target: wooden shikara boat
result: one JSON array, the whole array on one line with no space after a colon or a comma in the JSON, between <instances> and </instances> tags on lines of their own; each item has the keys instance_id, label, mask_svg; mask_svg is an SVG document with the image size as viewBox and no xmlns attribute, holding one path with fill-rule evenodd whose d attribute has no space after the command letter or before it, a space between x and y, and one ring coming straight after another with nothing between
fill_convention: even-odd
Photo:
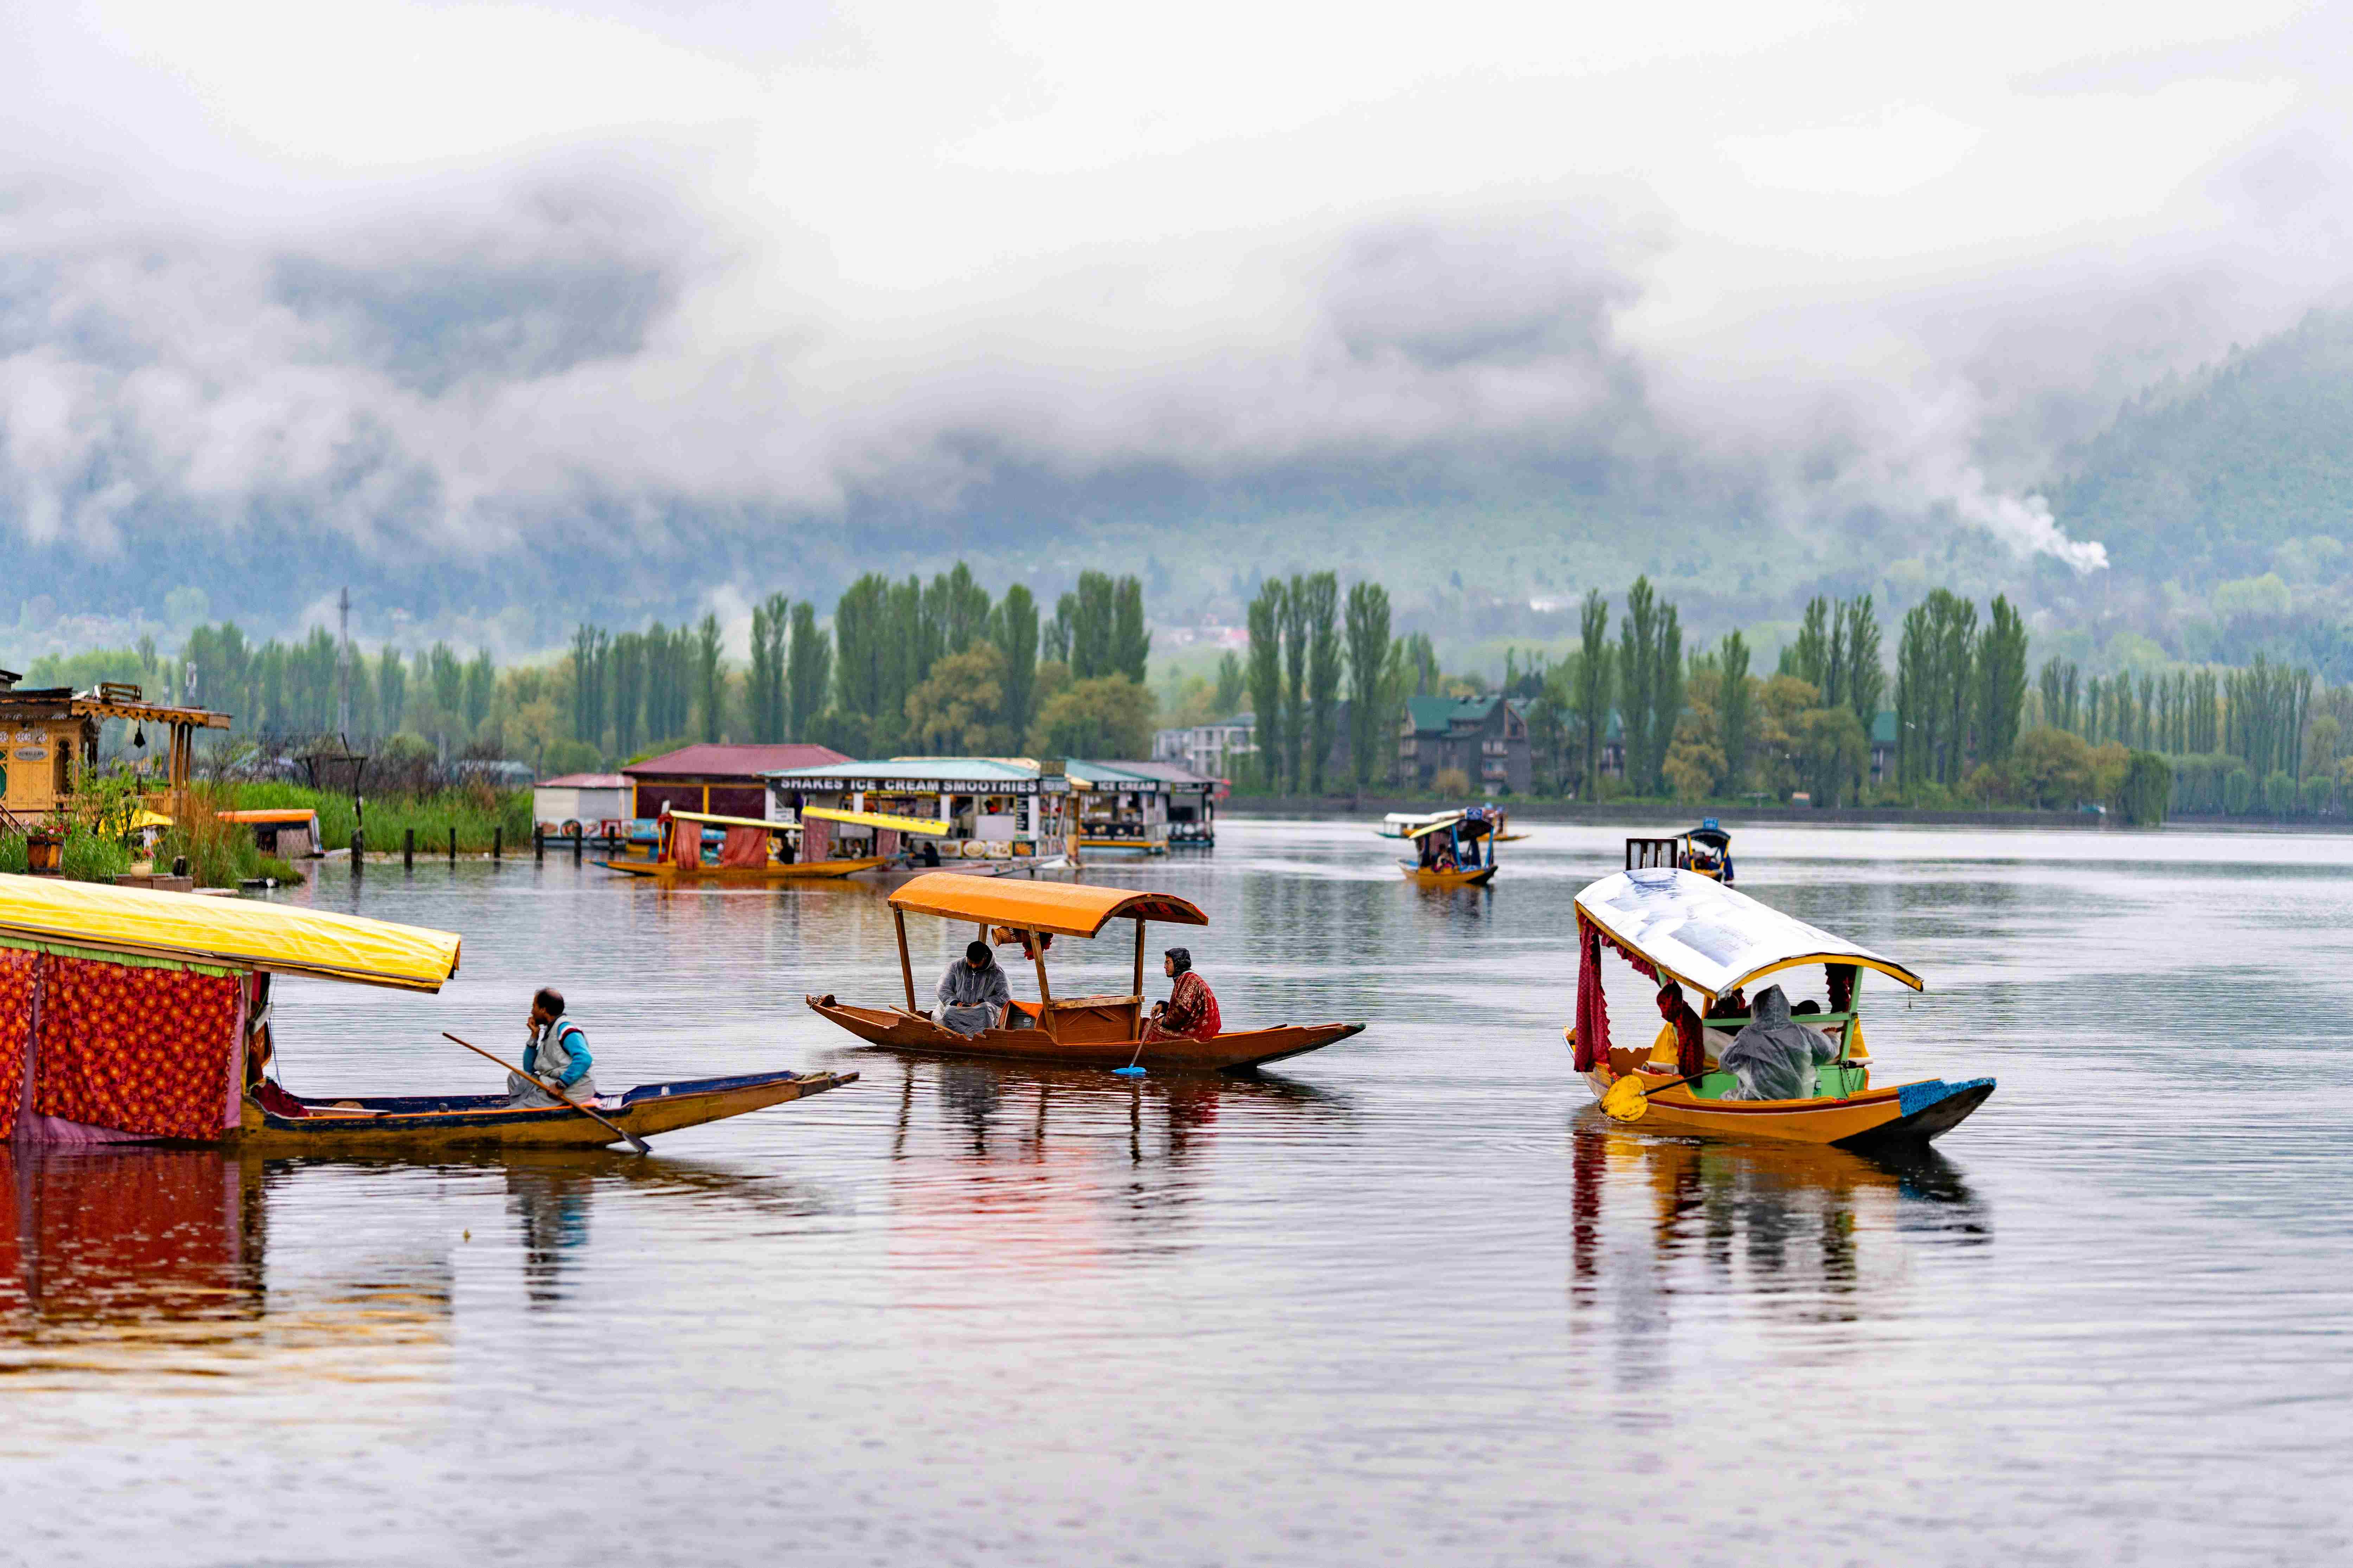
<instances>
[{"instance_id":1,"label":"wooden shikara boat","mask_svg":"<svg viewBox=\"0 0 2353 1568\"><path fill-rule=\"evenodd\" d=\"M1729 851L1730 837L1713 817L1704 819L1699 827L1676 837L1630 837L1625 840L1625 870L1665 867L1682 868L1729 884L1736 879L1736 871Z\"/></svg>"},{"instance_id":2,"label":"wooden shikara boat","mask_svg":"<svg viewBox=\"0 0 2353 1568\"><path fill-rule=\"evenodd\" d=\"M619 1142L608 1128L565 1107L515 1108L501 1095L433 1097L379 1097L300 1101L308 1113L297 1119L264 1110L250 1095L244 1100L240 1123L230 1142L266 1154L343 1154L482 1147L527 1148L590 1148ZM640 1139L747 1112L853 1083L859 1074L773 1072L644 1085L590 1103L607 1121Z\"/></svg>"},{"instance_id":3,"label":"wooden shikara boat","mask_svg":"<svg viewBox=\"0 0 2353 1568\"><path fill-rule=\"evenodd\" d=\"M800 836L797 824L686 811L670 811L659 819L658 841L650 857L619 857L596 862L607 869L662 882L768 883L810 879L835 879L885 866L886 857L862 857L801 862L791 858L793 841ZM729 842L715 863L702 859L702 830L713 825L729 830ZM729 864L729 851L740 847L746 851L757 845L757 859L746 853L742 863ZM681 859L681 845L691 848L691 857Z\"/></svg>"},{"instance_id":4,"label":"wooden shikara boat","mask_svg":"<svg viewBox=\"0 0 2353 1568\"><path fill-rule=\"evenodd\" d=\"M1186 1038L1143 1040L1145 929L1149 921L1205 927L1208 921L1197 906L1172 895L1083 885L1008 881L939 871L917 878L892 894L906 1005L890 1008L847 1005L829 994L805 998L811 1009L878 1047L944 1055L1112 1068L1134 1064L1153 1071L1217 1071L1254 1068L1311 1051L1362 1032L1361 1023L1329 1023L1220 1033L1208 1040ZM943 1027L918 1004L904 919L910 911L975 922L985 941L993 926L1018 933L1033 960L1040 994L1038 1003L1013 1002L1004 1026L966 1037ZM1044 936L1093 937L1114 917L1136 921L1133 990L1128 994L1055 998L1046 970Z\"/></svg>"},{"instance_id":5,"label":"wooden shikara boat","mask_svg":"<svg viewBox=\"0 0 2353 1568\"><path fill-rule=\"evenodd\" d=\"M1489 807L1476 806L1466 809L1432 814L1419 818L1388 819L1398 823L1398 836L1417 845L1417 858L1398 861L1407 879L1419 885L1443 888L1481 887L1492 882L1496 871L1496 844L1506 824L1504 813Z\"/></svg>"},{"instance_id":6,"label":"wooden shikara boat","mask_svg":"<svg viewBox=\"0 0 2353 1568\"><path fill-rule=\"evenodd\" d=\"M455 933L263 903L0 874L0 1138L32 1143L139 1141L245 1146L266 1153L427 1152L442 1148L596 1146L619 1141L615 1131L570 1107L512 1107L503 1095L305 1100L285 1091L266 1072L276 1058L270 986L280 974L433 993L458 972L461 942ZM858 1075L768 1073L649 1085L589 1102L602 1116L642 1138L839 1088Z\"/></svg>"},{"instance_id":7,"label":"wooden shikara boat","mask_svg":"<svg viewBox=\"0 0 2353 1568\"><path fill-rule=\"evenodd\" d=\"M1881 973L1917 991L1924 982L1905 965L1767 907L1699 872L1662 866L1620 872L1585 888L1576 900L1579 945L1577 1021L1565 1031L1577 1068L1598 1097L1630 1074L1649 1090L1645 1122L1672 1131L1867 1148L1933 1140L1961 1121L1995 1090L1994 1079L1930 1079L1873 1086L1858 1005L1862 971ZM1816 1069L1815 1092L1806 1098L1771 1100L1725 1100L1738 1080L1718 1067L1717 1055L1748 1020L1744 1016L1707 1016L1720 1000L1778 973L1822 965L1830 995L1829 1010L1797 1021L1833 1034L1838 1056ZM1610 1043L1599 968L1604 947L1614 948L1641 973L1701 992L1704 1076L1678 1085L1678 1038L1672 1024L1663 1025L1648 1048L1620 1048Z\"/></svg>"}]
</instances>

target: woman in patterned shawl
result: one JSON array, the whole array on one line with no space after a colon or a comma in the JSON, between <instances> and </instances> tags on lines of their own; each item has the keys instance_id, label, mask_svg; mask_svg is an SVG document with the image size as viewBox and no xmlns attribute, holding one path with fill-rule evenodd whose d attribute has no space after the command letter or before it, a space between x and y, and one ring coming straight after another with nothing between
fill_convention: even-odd
<instances>
[{"instance_id":1,"label":"woman in patterned shawl","mask_svg":"<svg viewBox=\"0 0 2353 1568\"><path fill-rule=\"evenodd\" d=\"M1221 1030L1221 1020L1216 998L1205 981L1192 969L1189 950L1181 947L1166 950L1163 972L1176 982L1169 1000L1155 1005L1141 1036L1145 1042L1186 1037L1206 1040L1215 1037Z\"/></svg>"}]
</instances>

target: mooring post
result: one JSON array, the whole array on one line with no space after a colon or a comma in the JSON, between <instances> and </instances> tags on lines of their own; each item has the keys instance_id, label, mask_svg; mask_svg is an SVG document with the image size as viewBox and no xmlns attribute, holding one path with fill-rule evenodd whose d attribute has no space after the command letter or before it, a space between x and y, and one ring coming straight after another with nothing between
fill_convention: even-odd
<instances>
[{"instance_id":1,"label":"mooring post","mask_svg":"<svg viewBox=\"0 0 2353 1568\"><path fill-rule=\"evenodd\" d=\"M534 823L533 837L534 858L535 863L543 863L544 856L544 825Z\"/></svg>"},{"instance_id":2,"label":"mooring post","mask_svg":"<svg viewBox=\"0 0 2353 1568\"><path fill-rule=\"evenodd\" d=\"M575 866L582 862L584 840L584 833L582 826L575 821L571 830L573 856Z\"/></svg>"},{"instance_id":3,"label":"mooring post","mask_svg":"<svg viewBox=\"0 0 2353 1568\"><path fill-rule=\"evenodd\" d=\"M494 825L491 856L494 862L502 859L502 825Z\"/></svg>"},{"instance_id":4,"label":"mooring post","mask_svg":"<svg viewBox=\"0 0 2353 1568\"><path fill-rule=\"evenodd\" d=\"M404 841L403 855L405 870L413 870L416 834L413 827L404 829Z\"/></svg>"},{"instance_id":5,"label":"mooring post","mask_svg":"<svg viewBox=\"0 0 2353 1568\"><path fill-rule=\"evenodd\" d=\"M363 828L354 826L350 841L350 857L353 877L357 878L363 874L364 864L364 834Z\"/></svg>"}]
</instances>

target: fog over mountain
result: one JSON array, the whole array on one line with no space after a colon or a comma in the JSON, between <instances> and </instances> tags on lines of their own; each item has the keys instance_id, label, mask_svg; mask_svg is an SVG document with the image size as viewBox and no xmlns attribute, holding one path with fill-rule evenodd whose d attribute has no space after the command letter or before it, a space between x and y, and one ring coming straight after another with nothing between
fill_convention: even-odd
<instances>
[{"instance_id":1,"label":"fog over mountain","mask_svg":"<svg viewBox=\"0 0 2353 1568\"><path fill-rule=\"evenodd\" d=\"M1086 565L1145 571L1156 616L1231 616L1253 573L1337 565L1461 630L1547 631L1548 605L1647 571L1670 582L1701 627L1782 616L1810 588L1877 588L1900 605L1935 584L2021 594L2052 631L2166 609L2166 531L2082 478L2124 405L2340 300L2352 141L2336 19L2293 4L2105 11L2000 5L1951 16L1689 4L1602 18L1545 6L1191 8L1177 20L1092 6L447 5L68 5L16 16L0 54L0 521L18 556L13 656L216 616L275 632L317 617L349 582L363 637L459 635L514 654L557 642L575 619L741 612L772 588L825 602L862 569L931 571L963 554L988 578L1057 586Z\"/></svg>"}]
</instances>

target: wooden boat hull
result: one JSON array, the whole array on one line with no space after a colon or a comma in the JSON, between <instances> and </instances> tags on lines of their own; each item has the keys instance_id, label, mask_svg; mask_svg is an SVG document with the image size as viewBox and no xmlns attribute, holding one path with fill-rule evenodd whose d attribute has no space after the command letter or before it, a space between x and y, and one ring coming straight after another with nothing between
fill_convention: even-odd
<instances>
[{"instance_id":1,"label":"wooden boat hull","mask_svg":"<svg viewBox=\"0 0 2353 1568\"><path fill-rule=\"evenodd\" d=\"M596 862L600 867L638 878L664 882L681 881L734 883L765 883L815 879L836 879L884 866L885 858L875 857L797 863L776 863L756 868L706 867L691 868L663 861L615 858Z\"/></svg>"},{"instance_id":2,"label":"wooden boat hull","mask_svg":"<svg viewBox=\"0 0 2353 1568\"><path fill-rule=\"evenodd\" d=\"M1309 1052L1362 1032L1359 1022L1296 1026L1222 1034L1210 1040L1177 1039L1140 1043L1134 1040L1062 1041L1039 1029L991 1029L967 1038L903 1009L853 1006L837 1003L829 996L806 997L809 1008L873 1046L928 1054L1103 1068L1137 1065L1154 1072L1212 1072L1251 1068Z\"/></svg>"},{"instance_id":3,"label":"wooden boat hull","mask_svg":"<svg viewBox=\"0 0 2353 1568\"><path fill-rule=\"evenodd\" d=\"M1656 1090L1640 1124L1667 1131L1745 1139L1767 1139L1861 1150L1927 1142L1959 1123L1993 1092L1997 1081L1989 1078L1950 1082L1936 1079L1865 1089L1848 1097L1773 1101L1732 1101L1697 1099L1685 1085ZM1616 1075L1599 1066L1583 1074L1598 1100L1616 1079Z\"/></svg>"},{"instance_id":4,"label":"wooden boat hull","mask_svg":"<svg viewBox=\"0 0 2353 1568\"><path fill-rule=\"evenodd\" d=\"M1401 869L1408 879L1417 885L1445 888L1481 887L1487 885L1494 877L1497 868L1493 866L1451 871L1440 871L1427 869L1409 863L1401 863Z\"/></svg>"},{"instance_id":5,"label":"wooden boat hull","mask_svg":"<svg viewBox=\"0 0 2353 1568\"><path fill-rule=\"evenodd\" d=\"M434 1149L596 1147L619 1142L609 1129L569 1108L511 1108L503 1096L385 1097L313 1102L311 1115L291 1119L267 1112L248 1098L240 1125L223 1141L241 1149L274 1155L429 1152ZM836 1089L857 1080L859 1074L774 1072L641 1086L596 1109L607 1120L643 1138L727 1118Z\"/></svg>"}]
</instances>

